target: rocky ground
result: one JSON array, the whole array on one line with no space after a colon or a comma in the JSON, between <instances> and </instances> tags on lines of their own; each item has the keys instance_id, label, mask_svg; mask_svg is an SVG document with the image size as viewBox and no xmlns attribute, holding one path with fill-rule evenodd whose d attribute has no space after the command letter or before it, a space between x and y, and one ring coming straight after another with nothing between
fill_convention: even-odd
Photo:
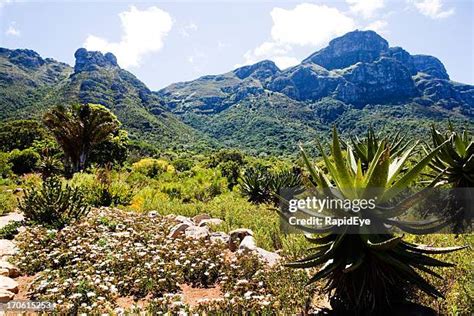
<instances>
[{"instance_id":1,"label":"rocky ground","mask_svg":"<svg viewBox=\"0 0 474 316\"><path fill-rule=\"evenodd\" d=\"M8 261L9 258L19 251L18 249L13 241L5 239L0 239L0 303L5 303L13 299L19 292L19 285L18 278L20 275L20 270ZM0 229L4 227L11 222L16 221L21 222L23 219L23 215L16 213L12 213L0 217Z\"/></svg>"},{"instance_id":2,"label":"rocky ground","mask_svg":"<svg viewBox=\"0 0 474 316\"><path fill-rule=\"evenodd\" d=\"M222 224L222 220L202 213L192 218L172 215L162 216L153 211L146 214L127 213L116 209L102 208L93 210L86 220L74 224L58 232L39 227L22 228L14 240L0 240L0 301L4 303L13 300L45 300L54 302L61 312L112 312L118 314L128 311L146 311L154 313L183 311L204 313L253 310L270 311L279 308L290 313L304 308L311 299L303 284L308 280L305 272L284 269L279 263L283 260L280 254L268 251L257 246L251 230L243 228L224 233L213 229ZM21 215L14 213L0 219L1 225L23 219ZM324 305L323 300L319 300L319 305Z\"/></svg>"}]
</instances>

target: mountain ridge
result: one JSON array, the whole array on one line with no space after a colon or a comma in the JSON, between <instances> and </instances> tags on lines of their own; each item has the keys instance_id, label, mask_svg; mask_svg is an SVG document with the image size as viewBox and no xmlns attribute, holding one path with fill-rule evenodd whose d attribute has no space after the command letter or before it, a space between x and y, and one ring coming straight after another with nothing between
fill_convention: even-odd
<instances>
[{"instance_id":1,"label":"mountain ridge","mask_svg":"<svg viewBox=\"0 0 474 316\"><path fill-rule=\"evenodd\" d=\"M474 86L451 81L443 63L435 57L426 55L412 55L400 47L390 47L388 42L375 32L355 30L330 41L328 46L310 55L296 66L281 70L271 61L265 60L220 74L203 76L194 80L175 83L157 91L152 91L130 72L120 68L113 54L88 51L82 47L75 52L75 67L39 56L35 51L0 49L0 99L2 106L1 120L40 112L57 103L86 102L103 104L115 113L134 137L163 147L186 146L197 143L204 145L237 147L257 154L262 152L282 154L294 152L297 142L309 142L317 136L326 133L332 124L338 124L345 133L364 130L371 124L390 130L397 127L418 133L432 123L449 119L460 122L472 123L474 115Z\"/></svg>"}]
</instances>

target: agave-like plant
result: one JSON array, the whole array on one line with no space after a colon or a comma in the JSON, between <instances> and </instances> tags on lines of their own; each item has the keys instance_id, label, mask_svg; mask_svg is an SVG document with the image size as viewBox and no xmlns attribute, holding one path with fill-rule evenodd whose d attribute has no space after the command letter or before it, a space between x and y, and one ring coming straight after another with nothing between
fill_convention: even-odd
<instances>
[{"instance_id":1,"label":"agave-like plant","mask_svg":"<svg viewBox=\"0 0 474 316\"><path fill-rule=\"evenodd\" d=\"M400 215L413 206L422 196L425 189L407 197L398 199L396 205L388 206L387 202L398 196L416 179L422 170L440 150L443 144L434 149L412 167L403 172L404 166L417 144L394 156L384 140L380 143L365 171L362 167L362 159L355 159L352 150L348 146L346 158L341 148L339 137L334 127L331 150L332 160L325 154L322 145L318 143L328 174L311 162L302 148L302 156L311 178L318 188L334 198L351 199L368 198L376 195L378 199L376 208L361 211L359 216L371 218L377 225L363 226L350 231L347 227L336 232L333 227L292 225L304 231L309 242L316 244L308 257L286 265L295 268L314 268L322 266L310 279L309 284L322 279L328 280L324 289L330 296L333 309L344 314L377 315L389 309L391 305L405 302L408 294L416 287L436 298L444 295L419 274L423 272L442 278L430 267L449 267L454 265L430 257L429 254L446 253L462 249L465 247L436 248L410 243L403 240L403 236L396 235L385 226L392 225L413 234L421 234L436 231L440 226L439 222L409 222L398 219ZM281 211L283 218L289 221L288 213ZM428 187L434 186L440 179L436 178ZM308 211L300 210L309 214L315 214ZM313 236L322 232L323 236Z\"/></svg>"},{"instance_id":2,"label":"agave-like plant","mask_svg":"<svg viewBox=\"0 0 474 316\"><path fill-rule=\"evenodd\" d=\"M437 147L444 143L444 145L430 164L431 168L438 172L444 172L443 178L455 188L466 187L474 187L474 139L465 129L462 133L456 132L450 122L447 132L443 134L434 127L436 126L432 126L431 131L432 140L434 147Z\"/></svg>"},{"instance_id":3,"label":"agave-like plant","mask_svg":"<svg viewBox=\"0 0 474 316\"><path fill-rule=\"evenodd\" d=\"M461 133L457 132L449 122L448 130L444 133L440 132L433 125L431 129L432 142L435 147L444 144L438 153L430 164L430 166L436 173L443 172L442 180L449 184L452 188L445 197L444 204L441 210L444 216L451 219L452 225L452 230L457 233L461 233L467 229L472 227L474 196L474 138L465 130Z\"/></svg>"},{"instance_id":4,"label":"agave-like plant","mask_svg":"<svg viewBox=\"0 0 474 316\"><path fill-rule=\"evenodd\" d=\"M361 160L362 170L366 171L370 162L371 162L381 146L389 146L391 149L391 155L394 157L398 157L406 150L410 143L405 141L405 137L400 135L399 131L398 133L382 138L378 135L376 133L372 127L369 127L366 137L361 139L356 136L351 138L351 144L353 148L353 154L356 161L360 159ZM346 147L350 145L346 145Z\"/></svg>"}]
</instances>

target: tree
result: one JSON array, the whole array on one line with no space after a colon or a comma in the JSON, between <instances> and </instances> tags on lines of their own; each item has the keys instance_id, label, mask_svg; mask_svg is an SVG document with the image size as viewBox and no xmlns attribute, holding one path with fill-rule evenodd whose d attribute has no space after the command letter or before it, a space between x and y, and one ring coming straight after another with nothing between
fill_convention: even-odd
<instances>
[{"instance_id":1,"label":"tree","mask_svg":"<svg viewBox=\"0 0 474 316\"><path fill-rule=\"evenodd\" d=\"M0 122L0 151L8 152L17 149L22 150L33 146L35 142L49 139L46 129L41 124L41 122L33 120L12 120L14 121Z\"/></svg>"},{"instance_id":2,"label":"tree","mask_svg":"<svg viewBox=\"0 0 474 316\"><path fill-rule=\"evenodd\" d=\"M43 118L44 123L54 136L64 152L67 161L72 172L76 172L84 169L87 165L88 159L93 148L98 144L107 139L110 135L118 130L120 123L114 114L102 105L94 104L85 104L81 105L75 105L70 107L58 106L46 113Z\"/></svg>"}]
</instances>

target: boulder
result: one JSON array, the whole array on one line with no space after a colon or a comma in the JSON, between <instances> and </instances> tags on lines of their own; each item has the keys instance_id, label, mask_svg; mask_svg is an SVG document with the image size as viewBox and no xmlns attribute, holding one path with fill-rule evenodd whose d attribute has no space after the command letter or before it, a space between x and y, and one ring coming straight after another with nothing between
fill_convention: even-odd
<instances>
[{"instance_id":1,"label":"boulder","mask_svg":"<svg viewBox=\"0 0 474 316\"><path fill-rule=\"evenodd\" d=\"M253 236L253 232L249 229L241 228L229 232L229 236L230 236L228 244L229 244L229 249L232 251L236 251L239 246L242 240L247 236Z\"/></svg>"},{"instance_id":2,"label":"boulder","mask_svg":"<svg viewBox=\"0 0 474 316\"><path fill-rule=\"evenodd\" d=\"M266 250L262 248L257 247L253 250L258 253L259 257L263 259L270 267L273 266L278 263L278 262L281 258L281 256L279 254L272 252Z\"/></svg>"},{"instance_id":3,"label":"boulder","mask_svg":"<svg viewBox=\"0 0 474 316\"><path fill-rule=\"evenodd\" d=\"M220 219L216 218L212 218L208 219L205 219L201 220L198 224L198 226L208 226L212 225L216 226L221 225L224 221Z\"/></svg>"},{"instance_id":4,"label":"boulder","mask_svg":"<svg viewBox=\"0 0 474 316\"><path fill-rule=\"evenodd\" d=\"M230 238L231 237L227 234L223 232L212 232L209 237L211 242L219 242L228 243Z\"/></svg>"},{"instance_id":5,"label":"boulder","mask_svg":"<svg viewBox=\"0 0 474 316\"><path fill-rule=\"evenodd\" d=\"M0 268L0 276L7 276L8 278L9 274L9 270L4 268Z\"/></svg>"},{"instance_id":6,"label":"boulder","mask_svg":"<svg viewBox=\"0 0 474 316\"><path fill-rule=\"evenodd\" d=\"M19 291L18 284L16 281L8 277L4 276L0 276L0 290L4 290L9 291L16 294Z\"/></svg>"},{"instance_id":7,"label":"boulder","mask_svg":"<svg viewBox=\"0 0 474 316\"><path fill-rule=\"evenodd\" d=\"M185 236L188 237L195 239L206 238L210 235L209 229L207 227L191 226L185 229Z\"/></svg>"},{"instance_id":8,"label":"boulder","mask_svg":"<svg viewBox=\"0 0 474 316\"><path fill-rule=\"evenodd\" d=\"M5 261L0 261L0 271L5 270L9 271L8 272L7 276L14 278L20 276L20 271L17 267L10 263Z\"/></svg>"},{"instance_id":9,"label":"boulder","mask_svg":"<svg viewBox=\"0 0 474 316\"><path fill-rule=\"evenodd\" d=\"M12 241L4 239L0 239L0 257L3 256L10 256L15 254L18 252L18 248L16 246Z\"/></svg>"},{"instance_id":10,"label":"boulder","mask_svg":"<svg viewBox=\"0 0 474 316\"><path fill-rule=\"evenodd\" d=\"M207 214L201 214L194 216L192 219L192 220L195 224L199 226L199 225L201 221L211 219L211 217Z\"/></svg>"},{"instance_id":11,"label":"boulder","mask_svg":"<svg viewBox=\"0 0 474 316\"><path fill-rule=\"evenodd\" d=\"M181 216L183 215L179 215L174 217L174 220L178 222L188 224L188 226L193 226L194 224L194 223L189 217Z\"/></svg>"},{"instance_id":12,"label":"boulder","mask_svg":"<svg viewBox=\"0 0 474 316\"><path fill-rule=\"evenodd\" d=\"M239 249L246 249L253 250L257 248L255 240L253 236L249 235L250 236L245 236L243 240L241 242L239 246Z\"/></svg>"},{"instance_id":13,"label":"boulder","mask_svg":"<svg viewBox=\"0 0 474 316\"><path fill-rule=\"evenodd\" d=\"M172 238L173 239L184 233L186 229L192 226L186 223L181 223L176 225L170 230L170 233L168 234L168 238Z\"/></svg>"},{"instance_id":14,"label":"boulder","mask_svg":"<svg viewBox=\"0 0 474 316\"><path fill-rule=\"evenodd\" d=\"M14 297L14 293L11 292L3 289L0 289L0 303L7 303L13 299Z\"/></svg>"}]
</instances>

